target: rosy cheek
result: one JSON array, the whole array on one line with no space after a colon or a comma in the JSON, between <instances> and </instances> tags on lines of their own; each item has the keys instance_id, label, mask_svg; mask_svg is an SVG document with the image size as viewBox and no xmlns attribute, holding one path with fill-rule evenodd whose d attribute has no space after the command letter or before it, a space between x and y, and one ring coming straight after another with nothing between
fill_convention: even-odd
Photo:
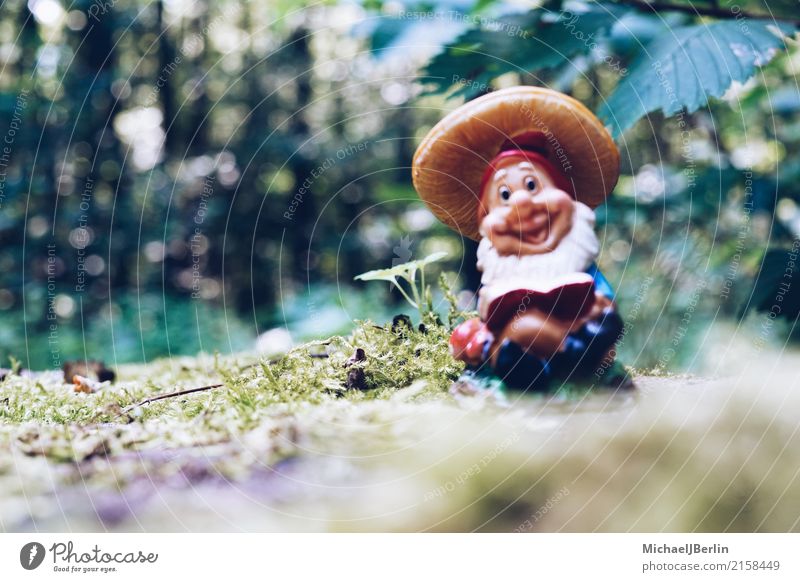
<instances>
[{"instance_id":1,"label":"rosy cheek","mask_svg":"<svg viewBox=\"0 0 800 582\"><path fill-rule=\"evenodd\" d=\"M569 231L573 222L573 217L575 210L574 203L571 198L566 198L559 200L557 205L558 211L558 220L559 224L556 228L563 233L565 233Z\"/></svg>"},{"instance_id":2,"label":"rosy cheek","mask_svg":"<svg viewBox=\"0 0 800 582\"><path fill-rule=\"evenodd\" d=\"M570 218L574 212L575 207L574 202L568 195L564 194L557 197L555 201L555 206L560 213Z\"/></svg>"},{"instance_id":3,"label":"rosy cheek","mask_svg":"<svg viewBox=\"0 0 800 582\"><path fill-rule=\"evenodd\" d=\"M501 210L495 209L487 214L480 223L480 230L483 235L486 236L497 230L505 224L505 219Z\"/></svg>"}]
</instances>

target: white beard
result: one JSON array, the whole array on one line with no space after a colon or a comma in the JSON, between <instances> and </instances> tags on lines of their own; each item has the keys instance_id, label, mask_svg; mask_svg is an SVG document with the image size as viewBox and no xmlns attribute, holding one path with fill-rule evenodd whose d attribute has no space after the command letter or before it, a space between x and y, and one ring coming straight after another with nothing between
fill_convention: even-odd
<instances>
[{"instance_id":1,"label":"white beard","mask_svg":"<svg viewBox=\"0 0 800 582\"><path fill-rule=\"evenodd\" d=\"M489 239L485 236L480 242L477 253L478 261L477 266L483 273L481 283L485 286L499 285L506 289L513 288L518 284L518 288L527 288L533 281L542 284L569 274L585 272L599 255L599 241L594 231L595 217L593 210L577 201L572 228L553 251L541 254L525 255L499 255Z\"/></svg>"}]
</instances>

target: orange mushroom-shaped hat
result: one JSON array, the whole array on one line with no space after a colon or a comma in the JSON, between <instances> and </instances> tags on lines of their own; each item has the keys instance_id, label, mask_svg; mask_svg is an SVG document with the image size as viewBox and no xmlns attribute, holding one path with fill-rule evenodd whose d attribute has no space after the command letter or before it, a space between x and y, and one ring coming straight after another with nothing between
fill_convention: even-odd
<instances>
[{"instance_id":1,"label":"orange mushroom-shaped hat","mask_svg":"<svg viewBox=\"0 0 800 582\"><path fill-rule=\"evenodd\" d=\"M597 117L578 101L560 92L538 87L520 86L493 92L465 104L450 113L431 129L415 153L412 173L414 186L422 199L442 222L470 238L478 240L478 217L486 174L499 156L506 156L515 151L521 155L540 159L577 200L593 208L602 203L614 188L619 174L619 153L611 137Z\"/></svg>"}]
</instances>

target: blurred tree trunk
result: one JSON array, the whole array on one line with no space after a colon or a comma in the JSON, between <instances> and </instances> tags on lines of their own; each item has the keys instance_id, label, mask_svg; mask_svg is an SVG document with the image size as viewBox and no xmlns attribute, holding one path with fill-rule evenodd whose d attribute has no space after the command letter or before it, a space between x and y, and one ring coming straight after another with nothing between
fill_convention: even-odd
<instances>
[{"instance_id":1,"label":"blurred tree trunk","mask_svg":"<svg viewBox=\"0 0 800 582\"><path fill-rule=\"evenodd\" d=\"M344 232L354 217L359 215L374 200L367 200L367 196L363 193L371 191L369 186L363 178L362 173L363 166L360 156L370 154L358 154L349 157L342 165L343 171L339 184L346 185L347 189L357 189L361 193L350 197L345 189L336 205L339 210L336 223L340 226L339 232ZM358 236L348 236L341 244L342 261L338 262L337 276L342 280L348 281L365 270L364 267L366 260L363 242ZM334 149L346 148L349 144L346 134L348 112L343 94L343 86L334 86L329 89L333 97L334 107L332 121L329 126L333 137L332 142ZM357 232L357 228L350 231ZM338 239L335 244L339 244Z\"/></svg>"},{"instance_id":2,"label":"blurred tree trunk","mask_svg":"<svg viewBox=\"0 0 800 582\"><path fill-rule=\"evenodd\" d=\"M86 213L87 223L95 233L96 237L92 244L100 252L107 251L109 255L108 273L110 289L127 287L132 280L131 269L135 265L137 249L125 238L129 235L128 224L135 212L128 194L127 184L123 179L124 168L121 164L125 156L114 130L114 120L120 109L119 100L111 93L117 64L115 31L118 25L114 11L109 11L96 20L92 19L82 32L85 36L75 54L74 63L76 73L73 77L75 94L82 96L74 102L79 109L72 118L77 135L90 145L93 155L91 160L92 168L88 177L93 180L88 209L74 213L71 228L77 227L82 214ZM96 196L100 188L109 188L114 197L113 210L109 211L99 206ZM71 205L80 206L83 186L78 184ZM86 254L91 254L87 247Z\"/></svg>"},{"instance_id":3,"label":"blurred tree trunk","mask_svg":"<svg viewBox=\"0 0 800 582\"><path fill-rule=\"evenodd\" d=\"M207 92L208 50L209 38L203 38L203 31L206 27L208 22L207 6L195 20L198 37L202 39L202 49L194 60L193 83L192 94L189 107L190 113L189 135L191 139L188 150L194 155L202 155L208 153L209 144L208 139L208 129L210 122L210 103Z\"/></svg>"},{"instance_id":4,"label":"blurred tree trunk","mask_svg":"<svg viewBox=\"0 0 800 582\"><path fill-rule=\"evenodd\" d=\"M52 205L55 199L55 191L52 170L52 156L48 155L47 148L39 148L40 144L51 143L40 133L45 131L45 125L31 115L31 121L38 126L32 133L32 140L26 144L17 142L12 149L13 161L21 167L31 167L35 156L37 173L29 172L26 182L21 185L21 194L27 196L26 213L32 217L42 211L48 213L52 211L46 205ZM16 20L18 35L17 45L21 51L13 70L16 83L14 102L26 87L36 87L31 77L36 70L37 52L42 43L36 22L26 2L20 8ZM46 250L41 242L32 239L28 235L27 229L23 226L17 229L3 229L12 237L13 243L9 244L4 237L0 236L3 251L14 247L14 254L24 260L26 252L29 257L46 256ZM35 263L20 262L21 275L19 282L23 302L26 298L23 283L31 287L31 282L45 280L48 272L34 268L40 264ZM36 332L41 333L46 332L50 324L47 318L49 302L46 298L40 305L34 305L34 309L42 311L41 318L30 317L31 323L25 322ZM16 103L12 102L3 112L3 130L10 124ZM48 193L46 198L29 196L25 193L35 191L43 185ZM56 242L52 237L46 237L47 244Z\"/></svg>"},{"instance_id":5,"label":"blurred tree trunk","mask_svg":"<svg viewBox=\"0 0 800 582\"><path fill-rule=\"evenodd\" d=\"M262 253L267 241L275 241L279 231L277 213L272 211L275 193L267 193L260 179L262 172L266 171L273 143L264 143L269 131L269 113L275 106L275 98L265 100L265 94L274 89L272 85L265 87L264 83L270 80L271 69L274 65L274 60L263 60L250 48L244 57L243 68L246 72L239 82L245 87L241 97L249 114L241 128L241 138L231 142L243 172L238 187L238 193L232 222L247 233L246 242L234 253L229 252L226 258L227 280L236 281L235 305L242 312L253 311L266 306L270 307L274 305L278 289L275 264L272 259L263 257ZM242 5L240 26L242 30L252 30L249 5Z\"/></svg>"},{"instance_id":6,"label":"blurred tree trunk","mask_svg":"<svg viewBox=\"0 0 800 582\"><path fill-rule=\"evenodd\" d=\"M411 176L411 167L414 154L416 149L416 145L413 137L416 124L413 113L413 109L408 106L400 106L395 109L393 124L397 139L396 144L397 151L396 156L396 180L401 183L409 183Z\"/></svg>"},{"instance_id":7,"label":"blurred tree trunk","mask_svg":"<svg viewBox=\"0 0 800 582\"><path fill-rule=\"evenodd\" d=\"M21 85L28 82L32 71L34 71L36 62L36 52L41 44L41 40L38 31L36 22L27 4L23 3L19 10L17 18L17 28L19 37L17 42L17 46L20 50L20 56L16 62L15 69L15 75Z\"/></svg>"},{"instance_id":8,"label":"blurred tree trunk","mask_svg":"<svg viewBox=\"0 0 800 582\"><path fill-rule=\"evenodd\" d=\"M168 71L175 65L176 51L170 40L169 33L164 17L164 0L158 0L156 5L157 19L157 29L159 34L158 53L158 72L155 83L159 88L158 95L163 114L163 125L165 133L164 151L167 157L174 153L179 146L175 137L175 99L173 86L174 80L167 77L164 83L158 78L164 75L171 75Z\"/></svg>"},{"instance_id":9,"label":"blurred tree trunk","mask_svg":"<svg viewBox=\"0 0 800 582\"><path fill-rule=\"evenodd\" d=\"M313 61L309 45L309 29L301 24L290 36L282 52L281 62L292 63L297 76L295 81L296 97L295 103L289 107L291 118L287 129L296 148L291 154L287 165L294 177L294 182L297 189L310 177L317 183L311 185L294 214L291 226L288 230L288 242L292 256L292 264L296 265L301 274L310 276L314 266L309 266L311 239L311 232L318 215L317 205L315 199L319 181L311 176L318 164L303 151L303 146L310 138L309 126L304 109L312 100L311 72Z\"/></svg>"}]
</instances>

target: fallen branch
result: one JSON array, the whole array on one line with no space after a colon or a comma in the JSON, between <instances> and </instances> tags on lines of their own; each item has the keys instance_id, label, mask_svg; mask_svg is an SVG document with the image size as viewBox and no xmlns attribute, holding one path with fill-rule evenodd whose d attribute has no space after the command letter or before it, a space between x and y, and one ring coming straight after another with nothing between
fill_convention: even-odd
<instances>
[{"instance_id":1,"label":"fallen branch","mask_svg":"<svg viewBox=\"0 0 800 582\"><path fill-rule=\"evenodd\" d=\"M118 417L128 413L129 412L134 409L154 402L170 398L177 397L221 387L225 384L220 383L206 386L187 389L161 394L147 398L122 410L117 416Z\"/></svg>"}]
</instances>

